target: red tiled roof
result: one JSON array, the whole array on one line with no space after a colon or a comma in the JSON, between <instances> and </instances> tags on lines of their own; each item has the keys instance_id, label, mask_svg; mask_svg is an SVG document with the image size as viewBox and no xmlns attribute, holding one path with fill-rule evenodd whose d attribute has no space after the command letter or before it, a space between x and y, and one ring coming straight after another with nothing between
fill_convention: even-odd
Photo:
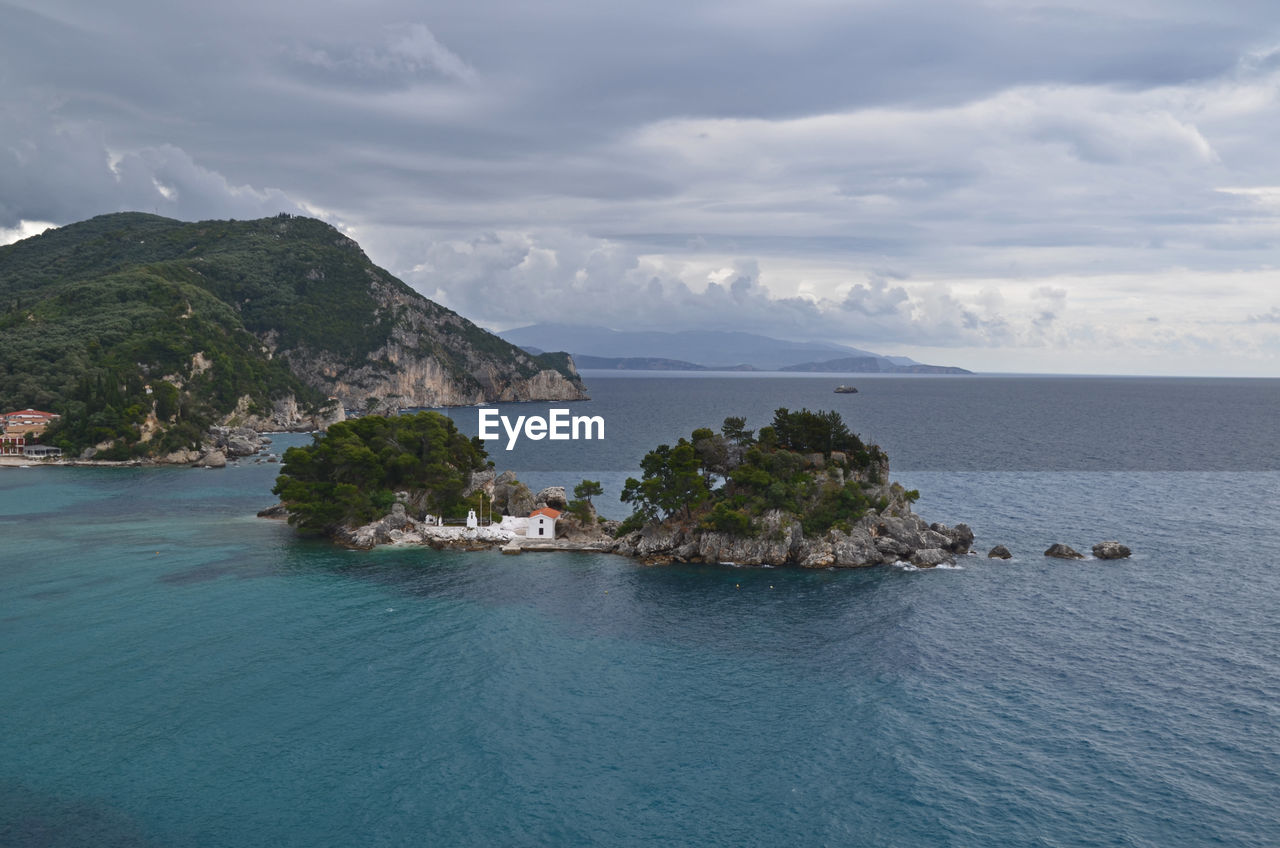
<instances>
[{"instance_id":1,"label":"red tiled roof","mask_svg":"<svg viewBox=\"0 0 1280 848\"><path fill-rule=\"evenodd\" d=\"M559 518L561 514L559 511L549 508L544 507L536 510L530 513L529 517L532 518L540 515L544 515L554 520Z\"/></svg>"},{"instance_id":2,"label":"red tiled roof","mask_svg":"<svg viewBox=\"0 0 1280 848\"><path fill-rule=\"evenodd\" d=\"M58 417L56 414L32 409L27 409L4 413L2 417L9 418L13 417L36 418L49 418Z\"/></svg>"}]
</instances>

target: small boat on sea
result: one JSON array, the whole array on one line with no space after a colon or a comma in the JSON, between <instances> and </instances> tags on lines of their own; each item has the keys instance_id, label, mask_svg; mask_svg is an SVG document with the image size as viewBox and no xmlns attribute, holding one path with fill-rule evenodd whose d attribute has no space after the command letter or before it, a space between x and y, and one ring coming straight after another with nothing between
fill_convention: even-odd
<instances>
[{"instance_id":1,"label":"small boat on sea","mask_svg":"<svg viewBox=\"0 0 1280 848\"><path fill-rule=\"evenodd\" d=\"M851 386L842 384L836 387L834 391L836 393L858 393L858 388Z\"/></svg>"}]
</instances>

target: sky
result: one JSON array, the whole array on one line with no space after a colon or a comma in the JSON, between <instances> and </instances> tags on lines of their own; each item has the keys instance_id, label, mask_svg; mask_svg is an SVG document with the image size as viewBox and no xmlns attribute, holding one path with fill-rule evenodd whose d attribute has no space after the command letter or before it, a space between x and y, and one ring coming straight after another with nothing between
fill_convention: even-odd
<instances>
[{"instance_id":1,"label":"sky","mask_svg":"<svg viewBox=\"0 0 1280 848\"><path fill-rule=\"evenodd\" d=\"M583 0L217 2L0 0L0 243L107 212L136 209L186 220L259 217L285 211L322 217L358 240L372 259L420 291L492 330L548 321L643 329L735 329L794 339L830 341L983 371L1280 377L1280 3L1221 0L1006 2L759 0L605 3Z\"/></svg>"}]
</instances>

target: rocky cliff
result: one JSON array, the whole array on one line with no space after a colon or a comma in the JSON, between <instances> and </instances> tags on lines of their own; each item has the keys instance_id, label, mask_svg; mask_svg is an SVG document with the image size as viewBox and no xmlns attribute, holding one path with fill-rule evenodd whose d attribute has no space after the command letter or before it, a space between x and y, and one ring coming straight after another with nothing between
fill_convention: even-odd
<instances>
[{"instance_id":1,"label":"rocky cliff","mask_svg":"<svg viewBox=\"0 0 1280 848\"><path fill-rule=\"evenodd\" d=\"M571 358L566 355L533 356L492 336L457 314L426 299L380 269L370 267L368 293L374 305L372 323L379 331L378 344L357 358L307 342L290 349L273 349L305 383L328 395L337 397L346 408L372 408L369 398L376 398L381 412L401 407L426 407L468 405L484 402L547 400L566 401L588 398ZM271 344L277 340L269 333L264 339Z\"/></svg>"}]
</instances>

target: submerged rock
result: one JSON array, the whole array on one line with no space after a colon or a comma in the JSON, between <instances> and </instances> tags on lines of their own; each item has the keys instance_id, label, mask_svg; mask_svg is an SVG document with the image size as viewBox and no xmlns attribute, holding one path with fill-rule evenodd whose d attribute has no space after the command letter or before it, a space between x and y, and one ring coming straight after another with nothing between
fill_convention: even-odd
<instances>
[{"instance_id":1,"label":"submerged rock","mask_svg":"<svg viewBox=\"0 0 1280 848\"><path fill-rule=\"evenodd\" d=\"M1097 558L1106 560L1128 558L1131 554L1131 549L1117 541L1110 540L1095 544L1092 548L1092 553Z\"/></svg>"},{"instance_id":2,"label":"submerged rock","mask_svg":"<svg viewBox=\"0 0 1280 848\"><path fill-rule=\"evenodd\" d=\"M1048 548L1044 553L1045 557L1059 558L1064 559L1084 559L1084 556L1067 545L1060 543L1055 543Z\"/></svg>"},{"instance_id":3,"label":"submerged rock","mask_svg":"<svg viewBox=\"0 0 1280 848\"><path fill-rule=\"evenodd\" d=\"M988 558L1011 559L1012 555L1008 548L1003 545L997 545L988 552L987 556Z\"/></svg>"}]
</instances>

